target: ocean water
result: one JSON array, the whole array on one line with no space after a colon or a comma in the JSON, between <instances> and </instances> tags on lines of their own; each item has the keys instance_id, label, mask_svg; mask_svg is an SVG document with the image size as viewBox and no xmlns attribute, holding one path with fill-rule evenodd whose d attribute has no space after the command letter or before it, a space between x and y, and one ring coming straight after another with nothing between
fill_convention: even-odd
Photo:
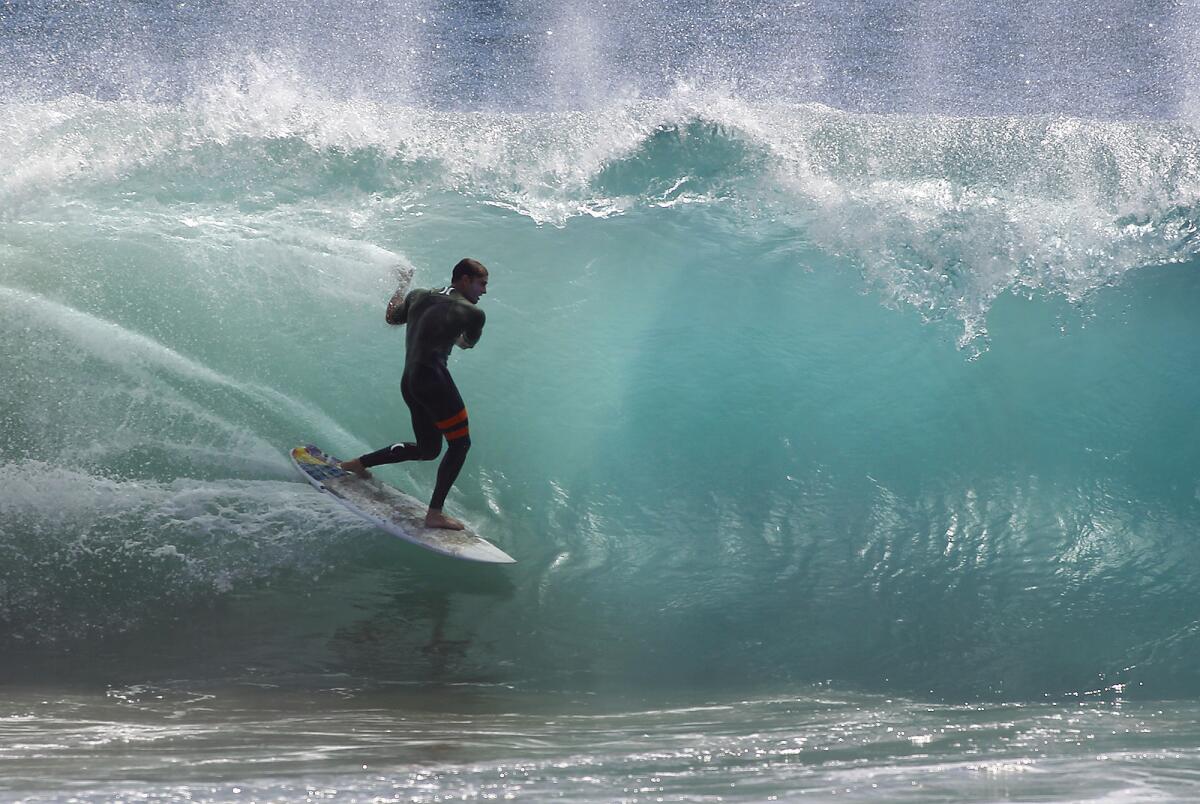
<instances>
[{"instance_id":1,"label":"ocean water","mask_svg":"<svg viewBox=\"0 0 1200 804\"><path fill-rule=\"evenodd\" d=\"M1200 743L1200 551L1200 140L1195 5L1070 2L1039 10L973 2L491 2L20 2L0 3L0 791L12 800L826 800L1195 800ZM448 505L519 562L502 568L452 561L387 537L312 490L292 469L286 450L307 441L348 457L411 435L399 388L403 332L383 323L383 305L398 285L439 286L464 255L490 266L485 338L450 364L471 412L473 449ZM383 467L383 478L424 497L434 465Z\"/></svg>"}]
</instances>

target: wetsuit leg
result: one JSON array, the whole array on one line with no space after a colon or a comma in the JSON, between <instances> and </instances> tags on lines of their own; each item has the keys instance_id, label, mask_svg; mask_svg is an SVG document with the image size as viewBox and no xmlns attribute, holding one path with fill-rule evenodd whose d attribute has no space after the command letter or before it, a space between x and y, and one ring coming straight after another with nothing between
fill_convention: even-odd
<instances>
[{"instance_id":1,"label":"wetsuit leg","mask_svg":"<svg viewBox=\"0 0 1200 804\"><path fill-rule=\"evenodd\" d=\"M414 373L414 381L411 387L413 394L421 405L433 418L434 425L439 433L446 438L448 447L437 472L437 480L430 502L430 508L441 510L444 506L445 498L461 470L471 444L467 412L457 388L445 366L421 366Z\"/></svg>"},{"instance_id":2,"label":"wetsuit leg","mask_svg":"<svg viewBox=\"0 0 1200 804\"><path fill-rule=\"evenodd\" d=\"M360 457L363 466L368 468L380 465L416 460L432 460L440 454L442 434L436 425L432 415L413 393L411 376L405 374L401 384L402 395L409 409L416 443L410 442L397 443Z\"/></svg>"},{"instance_id":3,"label":"wetsuit leg","mask_svg":"<svg viewBox=\"0 0 1200 804\"><path fill-rule=\"evenodd\" d=\"M471 443L469 435L465 434L449 440L446 453L441 462L438 469L436 485L430 501L430 507L440 511L444 506L445 498L460 472L465 462ZM463 430L467 426L464 419Z\"/></svg>"}]
</instances>

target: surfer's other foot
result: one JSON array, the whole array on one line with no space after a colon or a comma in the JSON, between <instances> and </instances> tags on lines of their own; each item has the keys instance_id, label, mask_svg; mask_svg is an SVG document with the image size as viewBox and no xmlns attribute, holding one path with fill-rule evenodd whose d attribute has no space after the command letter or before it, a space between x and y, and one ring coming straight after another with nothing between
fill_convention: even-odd
<instances>
[{"instance_id":1,"label":"surfer's other foot","mask_svg":"<svg viewBox=\"0 0 1200 804\"><path fill-rule=\"evenodd\" d=\"M464 530L465 526L462 522L439 511L430 510L425 517L425 527L430 528L456 530Z\"/></svg>"},{"instance_id":2,"label":"surfer's other foot","mask_svg":"<svg viewBox=\"0 0 1200 804\"><path fill-rule=\"evenodd\" d=\"M362 464L360 459L356 458L348 461L344 461L338 464L341 469L351 472L360 478L369 480L372 476L371 472Z\"/></svg>"}]
</instances>

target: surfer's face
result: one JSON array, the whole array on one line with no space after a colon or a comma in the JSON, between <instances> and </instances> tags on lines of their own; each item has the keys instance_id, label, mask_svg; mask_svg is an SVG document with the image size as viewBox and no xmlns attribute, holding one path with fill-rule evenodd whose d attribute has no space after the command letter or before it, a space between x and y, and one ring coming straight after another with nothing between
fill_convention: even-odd
<instances>
[{"instance_id":1,"label":"surfer's face","mask_svg":"<svg viewBox=\"0 0 1200 804\"><path fill-rule=\"evenodd\" d=\"M472 303L478 303L479 298L487 293L488 275L485 271L476 276L466 276L462 277L456 286L466 299Z\"/></svg>"}]
</instances>

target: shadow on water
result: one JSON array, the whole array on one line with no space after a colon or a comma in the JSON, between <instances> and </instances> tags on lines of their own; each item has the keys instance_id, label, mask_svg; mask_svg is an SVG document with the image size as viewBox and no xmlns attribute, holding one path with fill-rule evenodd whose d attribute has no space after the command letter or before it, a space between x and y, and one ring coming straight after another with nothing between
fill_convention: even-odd
<instances>
[{"instance_id":1,"label":"shadow on water","mask_svg":"<svg viewBox=\"0 0 1200 804\"><path fill-rule=\"evenodd\" d=\"M319 575L291 572L205 599L180 600L160 607L123 632L80 639L42 642L5 640L0 684L44 684L48 679L65 688L92 689L136 684L227 683L286 688L371 687L382 684L499 683L487 668L490 646L477 639L475 625L495 603L512 597L513 584L500 567L451 560L381 536L364 529L362 548L349 550L344 563Z\"/></svg>"},{"instance_id":2,"label":"shadow on water","mask_svg":"<svg viewBox=\"0 0 1200 804\"><path fill-rule=\"evenodd\" d=\"M415 549L404 549L404 564L386 568L373 579L376 593L369 605L355 604L357 615L338 626L328 638L329 670L366 683L471 684L503 683L502 674L493 667L493 645L480 637L476 626L499 604L512 598L515 587L504 567L451 560Z\"/></svg>"}]
</instances>

